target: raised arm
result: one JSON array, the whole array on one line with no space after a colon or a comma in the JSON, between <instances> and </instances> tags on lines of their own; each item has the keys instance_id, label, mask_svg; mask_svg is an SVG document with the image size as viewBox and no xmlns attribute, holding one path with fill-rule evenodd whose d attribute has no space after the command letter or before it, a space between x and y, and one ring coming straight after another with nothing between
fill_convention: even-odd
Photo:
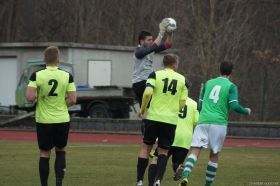
<instances>
[{"instance_id":1,"label":"raised arm","mask_svg":"<svg viewBox=\"0 0 280 186\"><path fill-rule=\"evenodd\" d=\"M155 53L157 53L163 51L172 47L173 39L173 32L166 32L166 37L164 41L165 42L163 42L155 49Z\"/></svg>"},{"instance_id":2,"label":"raised arm","mask_svg":"<svg viewBox=\"0 0 280 186\"><path fill-rule=\"evenodd\" d=\"M170 25L168 24L170 24L168 19L166 18L164 19L163 19L159 25L159 32L157 37L154 42L158 47L161 43L162 39L163 38L168 26Z\"/></svg>"},{"instance_id":3,"label":"raised arm","mask_svg":"<svg viewBox=\"0 0 280 186\"><path fill-rule=\"evenodd\" d=\"M172 47L172 43L171 43L168 41L165 42L160 44L159 46L155 43L154 42L151 46L147 47L139 47L135 49L135 54L136 58L141 59L145 57L147 55L153 52L157 53L163 51Z\"/></svg>"},{"instance_id":4,"label":"raised arm","mask_svg":"<svg viewBox=\"0 0 280 186\"><path fill-rule=\"evenodd\" d=\"M147 55L153 52L160 52L169 48L171 48L172 44L172 33L168 33L166 34L167 36L164 42L162 42L162 40L166 32L166 30L169 24L170 24L168 19L164 18L159 25L159 28L160 30L157 37L154 41L152 45L148 47L139 47L135 50L135 54L136 58L141 59Z\"/></svg>"},{"instance_id":5,"label":"raised arm","mask_svg":"<svg viewBox=\"0 0 280 186\"><path fill-rule=\"evenodd\" d=\"M135 57L139 59L141 59L145 57L147 55L151 53L156 51L158 49L156 48L162 47L161 45L159 46L155 43L154 42L151 46L147 47L139 47L135 49Z\"/></svg>"}]
</instances>

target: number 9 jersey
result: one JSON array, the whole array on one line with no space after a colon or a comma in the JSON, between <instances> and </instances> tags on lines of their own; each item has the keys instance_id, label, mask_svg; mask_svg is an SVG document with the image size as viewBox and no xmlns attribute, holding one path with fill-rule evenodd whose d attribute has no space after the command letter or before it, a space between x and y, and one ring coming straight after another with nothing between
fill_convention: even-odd
<instances>
[{"instance_id":1,"label":"number 9 jersey","mask_svg":"<svg viewBox=\"0 0 280 186\"><path fill-rule=\"evenodd\" d=\"M188 91L186 85L185 77L180 74L169 68L165 68L164 70L161 70L151 73L146 83L146 87L150 87L153 88L153 92L149 108L147 114L147 119L160 122L176 125L178 121L179 104L180 100L186 100L188 96Z\"/></svg>"},{"instance_id":2,"label":"number 9 jersey","mask_svg":"<svg viewBox=\"0 0 280 186\"><path fill-rule=\"evenodd\" d=\"M45 69L35 72L31 75L30 80L28 86L32 87L37 89L37 95L36 112L35 117L37 123L44 123L48 124L63 123L70 121L70 117L68 111L67 105L65 100L67 95L67 92L76 91L76 89L73 78L71 74L65 71L61 70L57 67L53 67L47 66Z\"/></svg>"}]
</instances>

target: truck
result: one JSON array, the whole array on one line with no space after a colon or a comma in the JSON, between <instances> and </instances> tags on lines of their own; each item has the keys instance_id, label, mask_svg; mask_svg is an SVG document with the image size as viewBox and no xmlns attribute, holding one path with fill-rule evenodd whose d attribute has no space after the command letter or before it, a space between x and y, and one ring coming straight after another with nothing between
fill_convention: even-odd
<instances>
[{"instance_id":1,"label":"truck","mask_svg":"<svg viewBox=\"0 0 280 186\"><path fill-rule=\"evenodd\" d=\"M77 101L76 105L69 107L69 113L73 116L83 117L100 118L129 118L129 114L134 104L134 95L132 90L130 87L108 86L99 86L89 87L86 83L81 85L77 85ZM28 60L22 74L16 90L16 105L17 109L24 110L29 112L34 111L35 105L28 102L25 97L25 94L29 79L32 73L45 68L45 63L40 59L35 60ZM73 65L69 63L61 62L60 61L59 68L72 74L74 74Z\"/></svg>"}]
</instances>

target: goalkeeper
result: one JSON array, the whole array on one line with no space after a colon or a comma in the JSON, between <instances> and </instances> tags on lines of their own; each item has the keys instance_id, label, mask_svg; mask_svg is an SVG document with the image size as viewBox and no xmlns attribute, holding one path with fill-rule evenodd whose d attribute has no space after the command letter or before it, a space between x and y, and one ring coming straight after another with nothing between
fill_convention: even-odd
<instances>
[{"instance_id":1,"label":"goalkeeper","mask_svg":"<svg viewBox=\"0 0 280 186\"><path fill-rule=\"evenodd\" d=\"M134 52L133 63L133 71L132 86L135 93L140 106L141 107L143 93L146 87L146 79L147 81L149 75L154 71L153 68L153 57L154 53L157 53L165 50L172 47L172 32L166 34L166 36L163 42L162 41L163 38L166 32L166 30L169 25L169 20L165 18L162 21L159 25L160 30L157 37L154 41L151 33L146 31L141 31L138 36L138 46L135 50Z\"/></svg>"}]
</instances>

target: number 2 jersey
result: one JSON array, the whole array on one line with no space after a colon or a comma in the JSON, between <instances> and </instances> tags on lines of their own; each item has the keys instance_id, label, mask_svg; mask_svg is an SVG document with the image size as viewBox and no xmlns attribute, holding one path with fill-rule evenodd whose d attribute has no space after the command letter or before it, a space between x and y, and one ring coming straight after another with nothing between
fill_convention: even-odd
<instances>
[{"instance_id":1,"label":"number 2 jersey","mask_svg":"<svg viewBox=\"0 0 280 186\"><path fill-rule=\"evenodd\" d=\"M178 120L179 104L180 100L185 100L188 96L188 91L186 85L185 77L171 69L167 68L161 70L151 73L146 83L146 87L153 87L153 93L149 108L147 114L147 119L175 125L177 124Z\"/></svg>"},{"instance_id":2,"label":"number 2 jersey","mask_svg":"<svg viewBox=\"0 0 280 186\"><path fill-rule=\"evenodd\" d=\"M71 74L65 71L61 70L57 67L53 67L47 66L45 69L35 72L31 75L30 80L28 86L33 87L37 89L37 95L36 112L35 117L37 123L44 123L49 124L70 122L70 118L65 100L67 96L67 92L72 91L76 91L76 89L73 78Z\"/></svg>"},{"instance_id":3,"label":"number 2 jersey","mask_svg":"<svg viewBox=\"0 0 280 186\"><path fill-rule=\"evenodd\" d=\"M228 115L230 107L229 104L233 102L238 102L238 93L237 86L233 83L227 78L223 77L217 77L217 78L209 80L205 83L204 87L201 93L200 100L200 104L202 107L200 111L200 114L198 124L208 124L227 125L228 121Z\"/></svg>"}]
</instances>

